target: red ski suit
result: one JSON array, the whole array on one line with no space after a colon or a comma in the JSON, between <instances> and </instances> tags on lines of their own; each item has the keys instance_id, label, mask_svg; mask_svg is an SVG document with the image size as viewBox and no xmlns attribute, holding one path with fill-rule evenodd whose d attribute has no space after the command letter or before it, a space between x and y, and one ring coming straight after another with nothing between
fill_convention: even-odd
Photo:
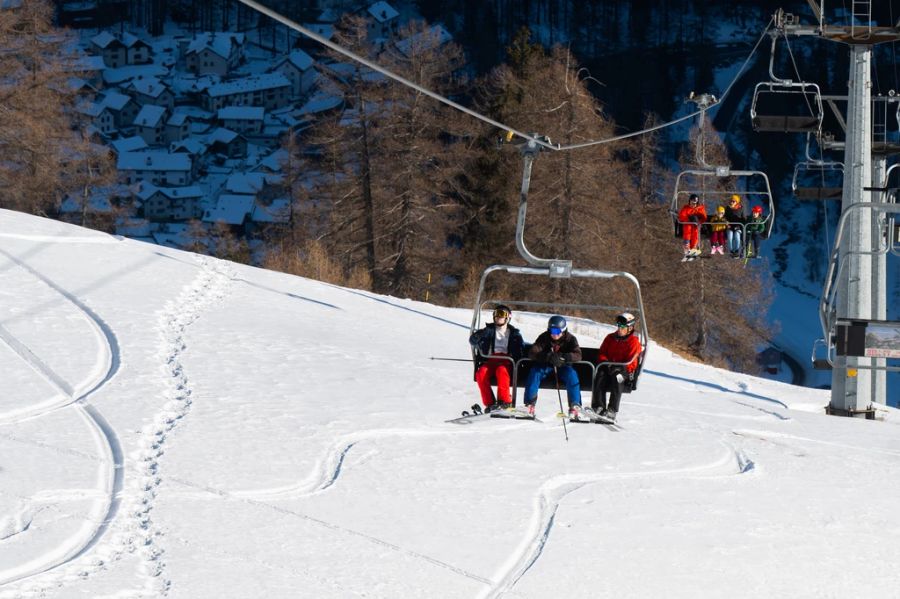
<instances>
[{"instance_id":1,"label":"red ski suit","mask_svg":"<svg viewBox=\"0 0 900 599\"><path fill-rule=\"evenodd\" d=\"M616 333L610 333L603 341L598 351L598 363L608 362L627 363L625 367L627 373L631 374L637 369L638 363L638 356L642 350L642 346L636 335L630 333L624 336L620 336Z\"/></svg>"},{"instance_id":2,"label":"red ski suit","mask_svg":"<svg viewBox=\"0 0 900 599\"><path fill-rule=\"evenodd\" d=\"M697 247L699 240L699 225L703 223L707 220L707 216L704 205L699 203L696 207L686 203L681 209L679 213L678 219L682 226L683 238L686 246L693 250ZM696 222L692 222L692 217L696 217Z\"/></svg>"}]
</instances>

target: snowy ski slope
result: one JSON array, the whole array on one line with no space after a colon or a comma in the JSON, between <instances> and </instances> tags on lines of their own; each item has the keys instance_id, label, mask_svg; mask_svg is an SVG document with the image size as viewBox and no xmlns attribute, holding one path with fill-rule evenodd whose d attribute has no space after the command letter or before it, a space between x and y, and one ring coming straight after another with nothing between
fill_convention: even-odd
<instances>
[{"instance_id":1,"label":"snowy ski slope","mask_svg":"<svg viewBox=\"0 0 900 599\"><path fill-rule=\"evenodd\" d=\"M0 371L0 599L27 597L337 597L900 597L894 564L900 560L900 437L895 410L879 409L879 422L825 417L828 391L800 388L691 363L654 344L638 391L624 398L617 431L594 425L569 425L569 443L563 436L555 392L543 390L537 413L543 423L482 418L465 427L443 422L478 400L468 363L430 361L429 356L467 357L468 312L337 287L136 242L8 211L0 211ZM610 328L577 321L573 328L584 346L596 343ZM545 316L515 314L529 341L542 329Z\"/></svg>"}]
</instances>

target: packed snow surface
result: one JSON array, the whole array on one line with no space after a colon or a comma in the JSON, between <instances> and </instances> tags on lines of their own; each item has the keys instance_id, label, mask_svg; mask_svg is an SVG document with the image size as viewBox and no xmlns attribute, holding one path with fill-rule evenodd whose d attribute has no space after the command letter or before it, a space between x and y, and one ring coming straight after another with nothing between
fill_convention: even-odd
<instances>
[{"instance_id":1,"label":"packed snow surface","mask_svg":"<svg viewBox=\"0 0 900 599\"><path fill-rule=\"evenodd\" d=\"M541 422L481 418L464 425L444 422L478 400L470 363L429 360L430 356L466 358L469 312L352 290L111 236L17 213L0 210L0 367L4 391L0 396L0 599L27 597L335 597L899 597L895 564L900 562L900 436L894 409L879 409L877 422L824 416L830 394L697 365L652 343L639 390L624 397L617 430L593 424L569 424L566 442L555 390L543 390L537 409ZM611 328L577 320L572 329L583 345L595 345ZM528 341L542 331L547 315L514 314Z\"/></svg>"}]
</instances>

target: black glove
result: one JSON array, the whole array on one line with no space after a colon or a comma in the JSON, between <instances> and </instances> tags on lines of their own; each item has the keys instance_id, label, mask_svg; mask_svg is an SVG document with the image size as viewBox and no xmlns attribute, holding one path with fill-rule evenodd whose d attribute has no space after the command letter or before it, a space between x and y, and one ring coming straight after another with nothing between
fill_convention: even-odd
<instances>
[{"instance_id":1,"label":"black glove","mask_svg":"<svg viewBox=\"0 0 900 599\"><path fill-rule=\"evenodd\" d=\"M699 217L696 215L691 215L689 218L690 221L694 223L699 223Z\"/></svg>"},{"instance_id":2,"label":"black glove","mask_svg":"<svg viewBox=\"0 0 900 599\"><path fill-rule=\"evenodd\" d=\"M558 368L564 365L566 361L564 357L561 353L557 352L551 352L548 357L548 363L554 367Z\"/></svg>"}]
</instances>

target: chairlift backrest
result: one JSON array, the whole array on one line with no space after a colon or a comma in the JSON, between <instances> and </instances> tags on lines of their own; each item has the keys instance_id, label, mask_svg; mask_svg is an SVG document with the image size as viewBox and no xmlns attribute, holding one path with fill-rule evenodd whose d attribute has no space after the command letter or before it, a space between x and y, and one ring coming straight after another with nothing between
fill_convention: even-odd
<instances>
[{"instance_id":1,"label":"chairlift backrest","mask_svg":"<svg viewBox=\"0 0 900 599\"><path fill-rule=\"evenodd\" d=\"M792 182L792 190L796 198L803 200L841 200L843 193L843 163L823 161L809 160L798 162L795 166Z\"/></svg>"}]
</instances>

